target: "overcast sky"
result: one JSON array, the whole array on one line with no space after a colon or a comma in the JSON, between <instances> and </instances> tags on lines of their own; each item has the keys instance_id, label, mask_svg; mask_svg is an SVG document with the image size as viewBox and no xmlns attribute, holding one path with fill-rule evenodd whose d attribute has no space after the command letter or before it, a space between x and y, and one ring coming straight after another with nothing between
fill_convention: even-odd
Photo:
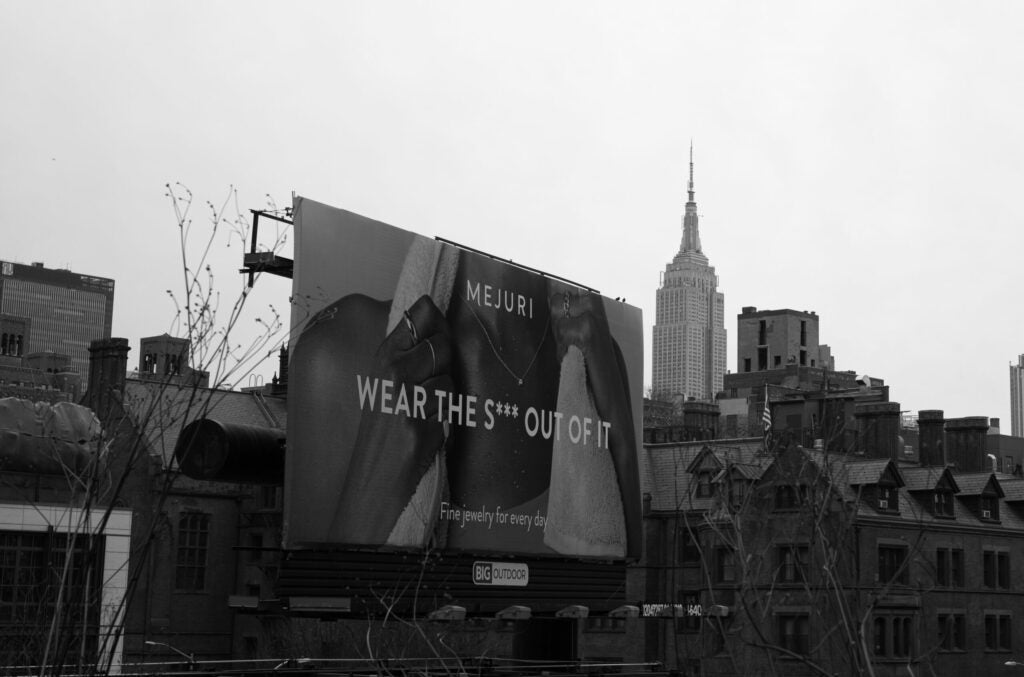
<instances>
[{"instance_id":1,"label":"overcast sky","mask_svg":"<svg viewBox=\"0 0 1024 677\"><path fill-rule=\"evenodd\" d=\"M291 191L426 235L437 235L590 285L643 308L648 348L658 276L679 247L691 138L702 242L725 294L730 369L736 370L736 316L744 306L814 310L839 369L879 376L904 410L944 409L947 416L1000 416L1009 432L1008 364L1023 352L1021 192L1024 181L1024 53L1020 45L1024 5L1011 2L479 2L3 2L0 6L0 258L115 278L114 335L130 338L136 365L138 338L168 331L175 309L165 290L182 286L176 224L164 184L181 182L202 202L221 203L235 186L240 209L290 205ZM238 295L241 248L237 242L216 249L213 267L223 299ZM264 277L251 300L257 316L270 304L286 311L290 284Z\"/></svg>"}]
</instances>

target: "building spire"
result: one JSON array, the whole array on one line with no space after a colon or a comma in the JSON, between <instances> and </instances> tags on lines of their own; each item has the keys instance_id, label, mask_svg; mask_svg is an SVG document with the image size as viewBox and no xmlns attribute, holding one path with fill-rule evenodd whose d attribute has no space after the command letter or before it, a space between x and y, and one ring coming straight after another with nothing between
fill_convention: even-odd
<instances>
[{"instance_id":1,"label":"building spire","mask_svg":"<svg viewBox=\"0 0 1024 677\"><path fill-rule=\"evenodd\" d=\"M690 151L690 168L688 187L688 201L685 207L685 214L683 220L683 239L680 253L691 252L702 253L699 234L697 209L694 194L694 182L693 143L691 138Z\"/></svg>"},{"instance_id":2,"label":"building spire","mask_svg":"<svg viewBox=\"0 0 1024 677\"><path fill-rule=\"evenodd\" d=\"M691 138L690 151L689 173L688 194L689 202L694 202L694 186L693 173L694 169L693 156L693 142Z\"/></svg>"}]
</instances>

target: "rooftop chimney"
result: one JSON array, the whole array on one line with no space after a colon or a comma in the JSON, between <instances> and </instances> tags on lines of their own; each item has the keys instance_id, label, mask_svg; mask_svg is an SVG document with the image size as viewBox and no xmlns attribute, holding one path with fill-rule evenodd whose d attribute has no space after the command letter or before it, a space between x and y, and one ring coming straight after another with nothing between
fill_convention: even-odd
<instances>
[{"instance_id":1,"label":"rooftop chimney","mask_svg":"<svg viewBox=\"0 0 1024 677\"><path fill-rule=\"evenodd\" d=\"M974 416L947 420L945 424L946 438L946 460L948 465L953 465L962 472L979 472L987 470L988 464L986 445L986 437L989 426L989 421L987 417Z\"/></svg>"},{"instance_id":2,"label":"rooftop chimney","mask_svg":"<svg viewBox=\"0 0 1024 677\"><path fill-rule=\"evenodd\" d=\"M86 406L90 407L101 421L106 421L111 411L112 405L119 401L124 394L129 347L128 339L122 338L94 339L89 346L90 356L88 388L85 399Z\"/></svg>"},{"instance_id":3,"label":"rooftop chimney","mask_svg":"<svg viewBox=\"0 0 1024 677\"><path fill-rule=\"evenodd\" d=\"M918 412L919 458L922 466L943 466L947 463L945 459L944 426L945 422L943 410L922 410Z\"/></svg>"},{"instance_id":4,"label":"rooftop chimney","mask_svg":"<svg viewBox=\"0 0 1024 677\"><path fill-rule=\"evenodd\" d=\"M855 405L854 414L857 424L859 442L858 450L864 451L866 456L873 458L887 458L899 461L901 448L898 441L899 435L900 405L896 402L875 402L873 403L859 403Z\"/></svg>"}]
</instances>

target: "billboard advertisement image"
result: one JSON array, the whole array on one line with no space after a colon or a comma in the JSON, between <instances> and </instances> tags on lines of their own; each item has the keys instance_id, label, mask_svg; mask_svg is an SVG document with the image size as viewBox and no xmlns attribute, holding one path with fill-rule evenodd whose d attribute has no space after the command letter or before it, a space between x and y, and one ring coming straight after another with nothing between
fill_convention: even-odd
<instances>
[{"instance_id":1,"label":"billboard advertisement image","mask_svg":"<svg viewBox=\"0 0 1024 677\"><path fill-rule=\"evenodd\" d=\"M639 558L641 545L641 501L637 450L640 445L643 348L641 310L547 275L296 196L294 206L295 235L286 466L285 547L436 548L448 551L612 559Z\"/></svg>"}]
</instances>

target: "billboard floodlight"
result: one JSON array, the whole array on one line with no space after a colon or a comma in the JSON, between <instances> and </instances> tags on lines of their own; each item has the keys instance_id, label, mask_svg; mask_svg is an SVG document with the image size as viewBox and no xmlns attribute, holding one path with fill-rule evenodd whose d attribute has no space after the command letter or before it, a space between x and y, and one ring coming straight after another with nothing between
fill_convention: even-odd
<instances>
[{"instance_id":1,"label":"billboard floodlight","mask_svg":"<svg viewBox=\"0 0 1024 677\"><path fill-rule=\"evenodd\" d=\"M609 612L609 617L616 618L635 618L639 617L640 610L638 606L634 605L622 605Z\"/></svg>"},{"instance_id":2,"label":"billboard floodlight","mask_svg":"<svg viewBox=\"0 0 1024 677\"><path fill-rule=\"evenodd\" d=\"M569 605L556 612L556 617L563 618L587 618L589 615L589 608L584 605Z\"/></svg>"}]
</instances>

